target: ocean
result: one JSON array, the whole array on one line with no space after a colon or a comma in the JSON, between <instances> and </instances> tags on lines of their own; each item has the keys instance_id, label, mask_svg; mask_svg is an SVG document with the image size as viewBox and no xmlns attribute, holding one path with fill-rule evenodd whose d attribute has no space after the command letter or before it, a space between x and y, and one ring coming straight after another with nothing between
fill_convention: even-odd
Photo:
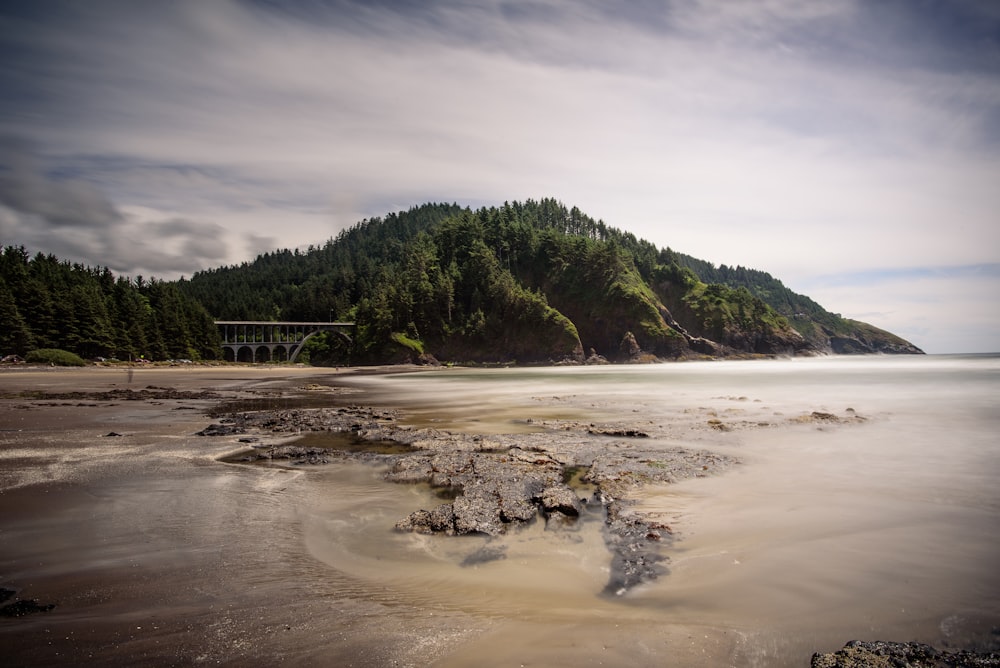
<instances>
[{"instance_id":1,"label":"ocean","mask_svg":"<svg viewBox=\"0 0 1000 668\"><path fill-rule=\"evenodd\" d=\"M919 640L940 647L998 647L1000 637L1000 355L807 358L757 361L715 361L635 366L461 369L351 379L375 403L398 407L405 423L451 431L502 433L534 429L547 420L623 421L652 431L663 445L707 449L740 459L740 465L721 475L643 490L640 506L670 524L676 539L667 552L669 573L615 601L598 597L608 573L599 520L572 538L548 536L536 527L509 538L509 558L471 570L457 566L469 539L396 535L394 558L369 543L354 556L336 531L324 538L337 546L339 557L328 558L320 540L309 543L332 565L390 585L429 608L480 604L476 614L502 617L515 627L473 644L463 656L496 656L495 666L530 655L520 634L525 620L544 632L537 650L562 630L581 644L558 659L560 665L586 664L598 649L614 662L669 666L668 628L704 637L718 657L738 666L804 666L812 651L833 651L852 639ZM405 507L378 511L375 524L406 511ZM810 420L814 413L836 416L837 420Z\"/></svg>"}]
</instances>

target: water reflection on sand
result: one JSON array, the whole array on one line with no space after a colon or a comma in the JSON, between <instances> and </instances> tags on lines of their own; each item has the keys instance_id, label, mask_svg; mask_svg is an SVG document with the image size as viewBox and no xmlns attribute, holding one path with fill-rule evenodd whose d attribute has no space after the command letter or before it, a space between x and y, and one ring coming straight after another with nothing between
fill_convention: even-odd
<instances>
[{"instance_id":1,"label":"water reflection on sand","mask_svg":"<svg viewBox=\"0 0 1000 668\"><path fill-rule=\"evenodd\" d=\"M599 369L446 370L397 376L330 378L311 372L240 372L185 381L218 389L300 387L307 383L351 385L350 401L397 407L412 425L489 433L537 431L553 420L619 420L641 424L666 445L687 444L738 456L745 464L723 476L646 489L644 509L661 514L679 539L670 550L670 575L619 598L600 596L609 572L599 513L566 531L548 532L540 522L501 538L423 536L392 531L399 517L443 502L429 487L385 484L378 466L347 461L312 468L233 466L216 460L236 443L191 437L209 418L170 406L24 408L24 415L49 416L29 431L0 432L0 468L41 466L48 476L0 494L0 577L22 595L58 605L52 612L0 623L0 641L15 666L33 660L52 665L203 662L230 665L508 665L805 666L812 651L832 651L851 638L918 640L946 647L996 642L990 628L1000 625L997 535L1000 500L993 481L1000 471L994 399L1000 386L997 365L928 358L695 364ZM846 412L848 408L867 420L854 425L792 424L789 418L806 411ZM469 563L469 554L502 543L496 559ZM122 439L96 439L113 427ZM13 408L0 427L14 428Z\"/></svg>"}]
</instances>

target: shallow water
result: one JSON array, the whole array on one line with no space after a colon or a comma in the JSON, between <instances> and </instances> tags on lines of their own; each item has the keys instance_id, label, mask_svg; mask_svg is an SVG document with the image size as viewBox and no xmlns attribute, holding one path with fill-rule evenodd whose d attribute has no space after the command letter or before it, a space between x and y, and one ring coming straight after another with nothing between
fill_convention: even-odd
<instances>
[{"instance_id":1,"label":"shallow water","mask_svg":"<svg viewBox=\"0 0 1000 668\"><path fill-rule=\"evenodd\" d=\"M661 514L680 538L669 551L671 574L616 601L597 596L608 573L597 520L569 535L548 535L537 526L511 539L507 558L470 571L457 566L463 551L473 551L460 540L395 535L393 557L358 577L399 577L392 585L403 596L433 596L428 605L482 606L477 613L574 626L592 637L613 638L606 621L635 626L652 643L660 626L730 630L738 638L731 651L733 665L806 665L812 650L831 651L852 638L917 639L940 646L996 646L1000 624L1000 491L995 482L1000 471L1000 360L994 357L878 357L617 367L457 371L358 379L381 402L396 403L413 422L445 429L491 432L510 431L546 418L620 419L674 427L668 440L735 455L745 463L725 475L646 490L643 507ZM336 556L315 552L334 567L364 570L371 558L334 533L319 537L310 531L311 545L339 544ZM847 424L793 424L791 418L816 410L865 420ZM735 426L730 433L699 429L707 416ZM500 650L510 639L502 635L497 643L481 642L484 655ZM745 428L762 423L781 426Z\"/></svg>"},{"instance_id":2,"label":"shallow water","mask_svg":"<svg viewBox=\"0 0 1000 668\"><path fill-rule=\"evenodd\" d=\"M194 437L196 418L155 442L128 437L107 441L62 466L66 480L0 493L0 576L57 609L22 621L0 620L0 643L36 643L46 663L68 665L203 663L230 665L479 665L806 666L813 651L832 651L852 639L917 640L943 647L996 648L1000 639L1000 491L995 481L1000 473L1000 358L931 356L688 363L651 366L467 370L314 379L353 387L350 402L397 407L402 423L478 433L538 432L546 420L625 421L652 434L641 444L705 448L740 458L742 464L719 476L646 489L640 503L672 527L677 538L668 551L670 573L619 598L600 595L610 574L599 508L565 531L547 531L540 521L498 540L395 533L391 526L411 511L445 502L427 487L384 483L380 466L342 461L319 467L275 468L217 462L233 444ZM48 443L9 433L10 457L46 454ZM815 411L834 413L843 423L795 421Z\"/></svg>"}]
</instances>

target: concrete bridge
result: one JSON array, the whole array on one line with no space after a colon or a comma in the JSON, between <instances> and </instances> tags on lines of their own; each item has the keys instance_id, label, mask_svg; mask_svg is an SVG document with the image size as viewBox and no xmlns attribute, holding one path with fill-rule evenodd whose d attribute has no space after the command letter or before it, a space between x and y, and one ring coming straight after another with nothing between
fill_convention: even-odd
<instances>
[{"instance_id":1,"label":"concrete bridge","mask_svg":"<svg viewBox=\"0 0 1000 668\"><path fill-rule=\"evenodd\" d=\"M228 361L255 362L282 361L294 362L305 344L311 337L322 332L335 332L350 344L352 339L348 332L353 332L355 322L286 322L264 321L215 321L221 335L224 358Z\"/></svg>"}]
</instances>

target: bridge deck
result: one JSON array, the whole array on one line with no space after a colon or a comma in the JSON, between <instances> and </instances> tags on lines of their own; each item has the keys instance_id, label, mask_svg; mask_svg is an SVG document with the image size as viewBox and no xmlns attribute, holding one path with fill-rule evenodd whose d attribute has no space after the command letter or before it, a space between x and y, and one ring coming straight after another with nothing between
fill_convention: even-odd
<instances>
[{"instance_id":1,"label":"bridge deck","mask_svg":"<svg viewBox=\"0 0 1000 668\"><path fill-rule=\"evenodd\" d=\"M263 356L262 361L274 360L276 354L283 355L289 362L294 362L308 340L318 333L332 331L337 332L349 342L351 338L345 330L353 330L355 322L247 321L221 321L214 321L220 331L222 349L231 354L232 361L242 361L241 357L256 361Z\"/></svg>"},{"instance_id":2,"label":"bridge deck","mask_svg":"<svg viewBox=\"0 0 1000 668\"><path fill-rule=\"evenodd\" d=\"M293 321L220 321L215 321L215 325L236 325L269 326L305 326L310 327L333 326L354 326L355 322L329 322L325 321L317 322Z\"/></svg>"}]
</instances>

